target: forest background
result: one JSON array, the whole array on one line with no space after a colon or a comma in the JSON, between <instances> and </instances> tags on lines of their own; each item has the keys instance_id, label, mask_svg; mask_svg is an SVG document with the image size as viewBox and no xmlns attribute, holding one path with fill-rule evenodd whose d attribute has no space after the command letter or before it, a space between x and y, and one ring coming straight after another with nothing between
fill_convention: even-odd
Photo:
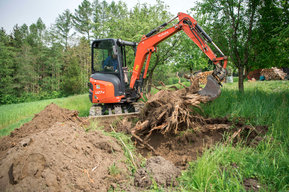
<instances>
[{"instance_id":1,"label":"forest background","mask_svg":"<svg viewBox=\"0 0 289 192\"><path fill-rule=\"evenodd\" d=\"M139 42L142 36L158 26L174 17L168 10L168 6L160 0L154 5L140 3L129 9L125 2L121 1L109 3L105 1L92 1L85 0L73 11L67 9L57 17L54 24L48 28L40 18L34 23L30 25L15 25L10 35L1 27L0 32L0 104L16 103L60 97L88 92L87 84L91 73L90 54L90 44L94 39L111 38L123 39L128 41ZM287 0L223 0L219 1L207 0L199 0L188 14L195 18L225 54L229 56L229 72L239 76L239 91L244 91L244 80L248 72L255 69L274 67L288 67L289 33L289 6ZM208 59L202 52L182 31L158 46L158 52L152 56L146 84L156 83L162 81L166 84L177 83L176 72L180 75L200 70L204 71L213 69L212 65L208 64ZM131 51L128 55L129 69L133 68L133 55Z\"/></svg>"}]
</instances>

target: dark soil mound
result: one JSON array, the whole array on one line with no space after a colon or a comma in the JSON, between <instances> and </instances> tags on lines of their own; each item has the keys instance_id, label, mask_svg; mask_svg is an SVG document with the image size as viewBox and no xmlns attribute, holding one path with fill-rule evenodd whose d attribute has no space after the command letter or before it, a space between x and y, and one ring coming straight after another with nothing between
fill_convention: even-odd
<instances>
[{"instance_id":1,"label":"dark soil mound","mask_svg":"<svg viewBox=\"0 0 289 192\"><path fill-rule=\"evenodd\" d=\"M77 116L77 112L61 109L52 103L41 112L30 122L26 124L14 132L6 141L15 142L13 146L6 150L0 161L0 191L106 191L112 186L118 185L128 184L128 172L124 162L126 159L123 154L121 146L114 138L103 135L101 132L86 132L79 124L81 120ZM6 142L2 138L1 143Z\"/></svg>"}]
</instances>

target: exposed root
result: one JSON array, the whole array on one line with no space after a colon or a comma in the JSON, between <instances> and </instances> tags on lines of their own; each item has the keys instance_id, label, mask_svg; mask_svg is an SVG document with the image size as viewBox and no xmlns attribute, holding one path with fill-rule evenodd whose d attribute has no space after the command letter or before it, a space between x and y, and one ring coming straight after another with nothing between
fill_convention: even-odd
<instances>
[{"instance_id":1,"label":"exposed root","mask_svg":"<svg viewBox=\"0 0 289 192\"><path fill-rule=\"evenodd\" d=\"M156 132L166 136L171 136L176 135L180 132L185 132L189 129L194 131L196 135L201 134L207 135L214 134L218 135L227 132L231 135L226 142L236 143L242 141L249 145L252 140L257 144L261 139L257 136L263 132L261 126L261 132L258 127L249 126L239 120L236 123L225 118L223 119L206 119L198 113L203 110L199 104L208 102L209 98L198 94L199 88L199 77L194 78L190 77L191 83L189 87L184 85L179 79L179 85L184 88L179 88L175 86L167 87L161 82L163 89L154 95L147 95L148 100L145 104L140 116L140 120L131 131L132 135L139 147L147 149L157 155L158 150L153 147L154 144L151 141Z\"/></svg>"},{"instance_id":2,"label":"exposed root","mask_svg":"<svg viewBox=\"0 0 289 192\"><path fill-rule=\"evenodd\" d=\"M148 97L148 101L147 101L141 114L141 120L135 127L132 132L134 138L138 141L143 145L153 150L154 151L152 147L148 145L148 141L151 135L154 131L158 131L163 134L176 134L180 131L183 131L189 128L193 128L193 129L205 124L205 121L202 116L201 116L196 113L196 108L201 109L199 105L208 101L208 97L199 95L197 93L200 89L198 80L197 78L193 79L191 77L191 85L188 87L181 83L180 78L178 84L184 88L180 89L175 86L166 87L164 83L160 82L164 89L152 96Z\"/></svg>"}]
</instances>

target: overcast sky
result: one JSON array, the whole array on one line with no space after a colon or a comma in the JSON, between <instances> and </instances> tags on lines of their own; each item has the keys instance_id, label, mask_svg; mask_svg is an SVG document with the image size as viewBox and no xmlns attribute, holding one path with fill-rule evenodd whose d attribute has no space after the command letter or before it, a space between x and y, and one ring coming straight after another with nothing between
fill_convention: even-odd
<instances>
[{"instance_id":1,"label":"overcast sky","mask_svg":"<svg viewBox=\"0 0 289 192\"><path fill-rule=\"evenodd\" d=\"M20 26L24 24L29 25L36 22L39 17L40 17L46 25L48 27L55 22L55 20L59 14L63 13L66 8L73 12L83 0L0 0L0 28L3 27L7 33L10 33L14 26L17 24ZM170 6L169 11L175 15L179 12L187 12L187 10L194 6L195 0L163 0L166 4ZM153 5L157 2L154 0L122 0L127 4L129 9L136 5L138 2L143 3L147 3ZM111 2L113 0L106 0L107 2ZM90 0L91 2L94 0Z\"/></svg>"}]
</instances>

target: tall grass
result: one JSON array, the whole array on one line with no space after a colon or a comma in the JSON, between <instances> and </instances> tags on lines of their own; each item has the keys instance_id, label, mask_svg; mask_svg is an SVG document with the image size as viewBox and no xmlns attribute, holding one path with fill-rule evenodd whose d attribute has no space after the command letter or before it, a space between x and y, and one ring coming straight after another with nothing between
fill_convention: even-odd
<instances>
[{"instance_id":1,"label":"tall grass","mask_svg":"<svg viewBox=\"0 0 289 192\"><path fill-rule=\"evenodd\" d=\"M222 117L237 118L241 117L247 119L247 124L260 125L267 125L269 129L267 136L256 148L252 148L240 145L236 147L229 145L220 144L211 149L206 151L197 161L191 163L189 169L184 172L180 179L180 190L185 191L245 191L243 180L251 178L256 179L260 186L260 191L289 191L289 107L289 81L272 81L270 82L245 82L245 93L240 93L237 89L237 83L226 84L222 90L221 96L213 102L203 105L204 113L211 117Z\"/></svg>"},{"instance_id":2,"label":"tall grass","mask_svg":"<svg viewBox=\"0 0 289 192\"><path fill-rule=\"evenodd\" d=\"M72 96L68 97L55 99L43 100L34 102L15 104L4 105L0 106L0 136L6 135L10 133L14 129L20 127L24 123L28 122L33 118L34 114L38 113L51 103L55 103L61 107L73 110L79 111L79 116L86 116L88 115L91 104L86 93L83 95Z\"/></svg>"},{"instance_id":3,"label":"tall grass","mask_svg":"<svg viewBox=\"0 0 289 192\"><path fill-rule=\"evenodd\" d=\"M248 123L251 123L257 125L266 125L270 126L270 132L274 132L274 137L280 139L288 144L289 132L289 86L289 81L267 81L265 82L245 82L245 93L240 93L237 89L237 84L226 84L222 91L221 96L213 102L205 105L204 108L205 114L211 117L225 116L234 117L243 117L248 119Z\"/></svg>"}]
</instances>

